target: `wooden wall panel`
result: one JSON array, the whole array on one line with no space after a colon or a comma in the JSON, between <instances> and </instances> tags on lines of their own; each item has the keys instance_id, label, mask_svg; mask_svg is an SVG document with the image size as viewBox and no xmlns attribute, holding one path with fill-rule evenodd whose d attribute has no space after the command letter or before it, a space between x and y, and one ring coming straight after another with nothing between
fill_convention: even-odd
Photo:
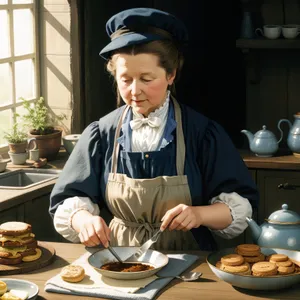
<instances>
[{"instance_id":1,"label":"wooden wall panel","mask_svg":"<svg viewBox=\"0 0 300 300\"><path fill-rule=\"evenodd\" d=\"M285 24L300 24L300 1L298 0L284 0L284 14Z\"/></svg>"},{"instance_id":2,"label":"wooden wall panel","mask_svg":"<svg viewBox=\"0 0 300 300\"><path fill-rule=\"evenodd\" d=\"M253 54L248 55L254 55L258 61L259 82L255 84L251 84L249 71L248 69L247 84L247 125L248 129L254 132L261 129L263 125L267 125L267 129L272 130L276 135L278 120L287 116L287 73L286 64L283 53L279 51L262 51L258 50Z\"/></svg>"},{"instance_id":3,"label":"wooden wall panel","mask_svg":"<svg viewBox=\"0 0 300 300\"><path fill-rule=\"evenodd\" d=\"M246 95L247 119L246 123L248 129L254 132L261 129L262 125L266 125L268 129L273 131L278 138L280 133L277 128L278 121L283 118L288 118L291 122L295 121L293 115L300 110L300 51L289 49L252 49L246 56L247 62ZM260 14L262 22L261 26L265 24L300 24L300 0L264 0L260 8ZM287 148L286 144L286 140L289 128L283 124L284 136L283 143L280 144L281 148Z\"/></svg>"},{"instance_id":4,"label":"wooden wall panel","mask_svg":"<svg viewBox=\"0 0 300 300\"><path fill-rule=\"evenodd\" d=\"M263 23L262 25L267 24L282 24L284 23L283 6L283 1L281 0L264 0L263 2L262 0L261 11L261 16Z\"/></svg>"},{"instance_id":5,"label":"wooden wall panel","mask_svg":"<svg viewBox=\"0 0 300 300\"><path fill-rule=\"evenodd\" d=\"M289 120L293 123L294 119L294 115L295 113L300 111L300 53L299 51L295 51L289 54L289 61L290 63L288 67L288 78L287 82L288 98L288 112L287 116Z\"/></svg>"}]
</instances>

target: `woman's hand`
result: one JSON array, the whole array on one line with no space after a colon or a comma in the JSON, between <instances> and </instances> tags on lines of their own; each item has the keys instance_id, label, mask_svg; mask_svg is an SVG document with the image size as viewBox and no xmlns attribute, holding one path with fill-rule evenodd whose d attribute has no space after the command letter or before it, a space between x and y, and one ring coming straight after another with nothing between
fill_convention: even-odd
<instances>
[{"instance_id":1,"label":"woman's hand","mask_svg":"<svg viewBox=\"0 0 300 300\"><path fill-rule=\"evenodd\" d=\"M84 210L81 210L74 214L72 221L72 227L79 233L79 237L82 244L86 246L91 247L101 244L105 247L107 247L110 240L110 230L106 223L105 223L104 219L99 216L95 216Z\"/></svg>"},{"instance_id":2,"label":"woman's hand","mask_svg":"<svg viewBox=\"0 0 300 300\"><path fill-rule=\"evenodd\" d=\"M179 230L188 231L192 229L192 228L196 228L200 226L202 224L200 216L197 213L197 208L192 206L188 206L183 204L180 204L175 207L167 211L161 220L162 222L160 229L163 230L167 228L167 226L169 230Z\"/></svg>"}]
</instances>

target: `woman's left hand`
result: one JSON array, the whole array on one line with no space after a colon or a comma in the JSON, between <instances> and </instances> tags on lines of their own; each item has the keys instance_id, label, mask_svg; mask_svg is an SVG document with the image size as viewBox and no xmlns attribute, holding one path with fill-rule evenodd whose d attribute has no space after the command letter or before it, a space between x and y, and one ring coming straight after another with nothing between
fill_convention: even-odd
<instances>
[{"instance_id":1,"label":"woman's left hand","mask_svg":"<svg viewBox=\"0 0 300 300\"><path fill-rule=\"evenodd\" d=\"M167 211L161 220L162 222L160 229L163 230L167 228L167 226L169 230L177 230L188 231L192 229L192 228L196 228L200 226L202 223L199 214L197 214L198 210L197 207L189 206L182 204L180 204L175 207Z\"/></svg>"}]
</instances>

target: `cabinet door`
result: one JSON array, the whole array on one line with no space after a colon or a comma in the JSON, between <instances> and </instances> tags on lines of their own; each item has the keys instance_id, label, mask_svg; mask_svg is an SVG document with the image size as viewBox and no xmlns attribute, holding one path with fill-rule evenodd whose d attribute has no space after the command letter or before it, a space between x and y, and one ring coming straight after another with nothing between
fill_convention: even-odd
<instances>
[{"instance_id":1,"label":"cabinet door","mask_svg":"<svg viewBox=\"0 0 300 300\"><path fill-rule=\"evenodd\" d=\"M279 184L288 183L292 185L300 185L300 171L286 171L282 170L278 171L273 171L259 170L257 175L258 185L260 193L259 218L259 222L262 223L264 219L268 218L270 214L277 210L282 209L282 204L287 204L289 209L296 212L300 215L300 189L290 190L283 190L278 188Z\"/></svg>"},{"instance_id":2,"label":"cabinet door","mask_svg":"<svg viewBox=\"0 0 300 300\"><path fill-rule=\"evenodd\" d=\"M2 223L14 221L20 221L20 222L24 221L24 205L18 205L20 206L13 207L9 209L1 211L0 214L0 224Z\"/></svg>"},{"instance_id":3,"label":"cabinet door","mask_svg":"<svg viewBox=\"0 0 300 300\"><path fill-rule=\"evenodd\" d=\"M62 236L57 233L54 227L52 219L48 211L49 207L49 202L50 194L47 194L29 201L24 204L25 208L25 222L26 222L32 225L32 231L35 235L37 240L45 241L68 242Z\"/></svg>"}]
</instances>

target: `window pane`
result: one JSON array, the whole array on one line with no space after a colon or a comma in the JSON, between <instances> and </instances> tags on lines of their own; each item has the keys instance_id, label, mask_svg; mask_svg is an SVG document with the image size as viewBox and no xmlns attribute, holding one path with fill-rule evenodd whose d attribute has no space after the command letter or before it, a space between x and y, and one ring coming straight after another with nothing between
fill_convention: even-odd
<instances>
[{"instance_id":1,"label":"window pane","mask_svg":"<svg viewBox=\"0 0 300 300\"><path fill-rule=\"evenodd\" d=\"M21 129L24 124L23 125L22 117L26 112L27 114L27 110L24 110L26 109L22 106L18 106L17 108L16 106L16 113L21 117L17 117L17 120L15 120L19 123L20 129Z\"/></svg>"},{"instance_id":2,"label":"window pane","mask_svg":"<svg viewBox=\"0 0 300 300\"><path fill-rule=\"evenodd\" d=\"M15 71L16 93L16 98L17 102L20 97L29 98L33 98L35 97L34 88L34 64L32 59L27 59L29 60L24 60L15 62Z\"/></svg>"},{"instance_id":3,"label":"window pane","mask_svg":"<svg viewBox=\"0 0 300 300\"><path fill-rule=\"evenodd\" d=\"M33 53L33 20L32 13L30 9L17 9L19 10L14 10L14 39L15 55L22 55L26 54Z\"/></svg>"},{"instance_id":4,"label":"window pane","mask_svg":"<svg viewBox=\"0 0 300 300\"><path fill-rule=\"evenodd\" d=\"M12 117L11 110L5 110L0 112L0 145L3 144L7 144L7 142L3 137L5 131L9 131L11 128L12 124L12 120L11 115Z\"/></svg>"},{"instance_id":5,"label":"window pane","mask_svg":"<svg viewBox=\"0 0 300 300\"><path fill-rule=\"evenodd\" d=\"M13 0L13 4L24 4L33 3L33 0Z\"/></svg>"},{"instance_id":6,"label":"window pane","mask_svg":"<svg viewBox=\"0 0 300 300\"><path fill-rule=\"evenodd\" d=\"M8 14L7 10L0 10L0 58L2 58L10 56L9 45L9 29Z\"/></svg>"},{"instance_id":7,"label":"window pane","mask_svg":"<svg viewBox=\"0 0 300 300\"><path fill-rule=\"evenodd\" d=\"M0 0L0 4L7 4L8 3L7 0Z\"/></svg>"},{"instance_id":8,"label":"window pane","mask_svg":"<svg viewBox=\"0 0 300 300\"><path fill-rule=\"evenodd\" d=\"M12 103L12 85L10 68L9 63L2 63L4 64L0 64L0 106L5 105L3 104L8 104Z\"/></svg>"}]
</instances>

